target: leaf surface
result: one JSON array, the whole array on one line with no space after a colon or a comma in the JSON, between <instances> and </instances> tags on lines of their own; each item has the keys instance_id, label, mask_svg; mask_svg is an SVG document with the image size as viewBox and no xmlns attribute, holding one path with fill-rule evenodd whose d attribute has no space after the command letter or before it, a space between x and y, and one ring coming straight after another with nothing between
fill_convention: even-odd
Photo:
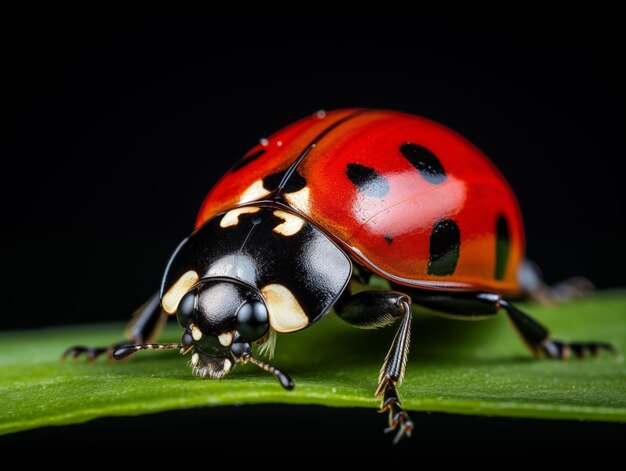
<instances>
[{"instance_id":1,"label":"leaf surface","mask_svg":"<svg viewBox=\"0 0 626 471\"><path fill-rule=\"evenodd\" d=\"M105 324L0 333L0 434L44 426L77 423L104 416L135 415L189 407L263 403L317 404L342 407L378 407L380 401L373 397L378 373L396 328L373 331L357 330L330 315L312 328L300 333L279 336L274 364L291 374L297 385L293 391L284 391L274 378L250 365L240 366L223 381L195 379L187 365L189 355L182 359L175 351L143 352L128 361L113 363L102 360L90 365L83 360L62 362L58 359L66 347L73 344L106 345L121 339L122 324ZM414 320L410 359L405 380L400 390L404 406L412 410L519 417L626 421L626 368L622 358L604 354L595 359L563 361L534 360L519 340L503 315L487 321L461 322L417 313ZM555 337L570 340L601 340L614 342L622 352L626 351L626 292L603 293L559 307L521 306L551 329ZM167 341L177 341L181 329L172 321L162 337Z\"/></svg>"}]
</instances>

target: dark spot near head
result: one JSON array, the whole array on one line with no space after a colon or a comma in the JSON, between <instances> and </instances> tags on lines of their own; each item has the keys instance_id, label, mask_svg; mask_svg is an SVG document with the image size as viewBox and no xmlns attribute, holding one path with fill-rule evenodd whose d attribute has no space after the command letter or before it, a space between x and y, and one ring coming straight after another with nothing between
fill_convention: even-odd
<instances>
[{"instance_id":1,"label":"dark spot near head","mask_svg":"<svg viewBox=\"0 0 626 471\"><path fill-rule=\"evenodd\" d=\"M265 149L261 149L247 156L245 156L237 162L235 163L231 169L231 171L236 171L240 169L255 160L263 155L266 151Z\"/></svg>"},{"instance_id":2,"label":"dark spot near head","mask_svg":"<svg viewBox=\"0 0 626 471\"><path fill-rule=\"evenodd\" d=\"M283 189L285 193L291 193L296 192L305 187L307 183L305 178L300 175L296 170L294 172L286 183ZM284 177L286 171L282 171L266 176L263 180L263 187L270 192L276 190Z\"/></svg>"},{"instance_id":3,"label":"dark spot near head","mask_svg":"<svg viewBox=\"0 0 626 471\"><path fill-rule=\"evenodd\" d=\"M460 230L456 222L450 219L445 219L437 222L433 228L430 237L430 256L427 270L429 275L444 276L453 274L456 268L460 253Z\"/></svg>"},{"instance_id":4,"label":"dark spot near head","mask_svg":"<svg viewBox=\"0 0 626 471\"><path fill-rule=\"evenodd\" d=\"M510 250L510 232L508 223L504 215L500 214L497 219L496 223L495 266L494 277L499 280L504 278Z\"/></svg>"},{"instance_id":5,"label":"dark spot near head","mask_svg":"<svg viewBox=\"0 0 626 471\"><path fill-rule=\"evenodd\" d=\"M385 241L389 244L391 244L393 241L393 237L391 235L387 234L385 234L384 237Z\"/></svg>"},{"instance_id":6,"label":"dark spot near head","mask_svg":"<svg viewBox=\"0 0 626 471\"><path fill-rule=\"evenodd\" d=\"M429 150L422 146L412 143L405 143L400 146L400 151L405 158L415 167L424 179L433 184L438 184L442 182L446 179L446 172L438 158Z\"/></svg>"},{"instance_id":7,"label":"dark spot near head","mask_svg":"<svg viewBox=\"0 0 626 471\"><path fill-rule=\"evenodd\" d=\"M346 174L348 178L358 189L361 192L368 196L380 198L384 197L389 191L389 184L386 178L378 173L375 169L356 163L349 163L346 168Z\"/></svg>"}]
</instances>

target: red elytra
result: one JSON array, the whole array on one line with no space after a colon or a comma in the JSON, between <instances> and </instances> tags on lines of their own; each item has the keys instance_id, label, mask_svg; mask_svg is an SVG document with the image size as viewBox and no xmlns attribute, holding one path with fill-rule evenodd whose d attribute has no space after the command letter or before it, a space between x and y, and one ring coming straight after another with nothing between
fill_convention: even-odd
<instances>
[{"instance_id":1,"label":"red elytra","mask_svg":"<svg viewBox=\"0 0 626 471\"><path fill-rule=\"evenodd\" d=\"M285 202L296 212L322 228L357 261L379 275L404 285L443 290L492 290L506 294L519 293L517 272L524 255L524 233L520 210L514 194L502 175L480 150L449 128L421 117L392 111L346 109L313 115L287 126L256 146L213 187L202 204L196 223L196 228L220 212L266 198L271 192L263 186L263 179L286 169L306 152L292 178L304 179L305 187L284 195ZM456 234L460 240L451 269L443 272L431 269L438 241L433 239L433 230L449 228L450 224L457 227L451 234L443 234L444 243ZM499 224L505 226L506 243L505 260L497 260ZM426 160L415 162L405 155L412 148L427 154Z\"/></svg>"}]
</instances>

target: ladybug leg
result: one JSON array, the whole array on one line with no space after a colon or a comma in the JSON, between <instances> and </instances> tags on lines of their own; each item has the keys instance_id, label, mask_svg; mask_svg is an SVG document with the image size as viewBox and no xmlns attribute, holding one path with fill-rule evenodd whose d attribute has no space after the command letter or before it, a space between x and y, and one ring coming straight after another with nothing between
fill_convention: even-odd
<instances>
[{"instance_id":1,"label":"ladybug leg","mask_svg":"<svg viewBox=\"0 0 626 471\"><path fill-rule=\"evenodd\" d=\"M615 346L606 342L569 342L551 338L547 329L537 321L505 300L499 299L498 306L504 309L515 328L534 355L537 357L542 354L547 357L553 359L561 359L565 360L569 359L572 353L579 358L585 357L588 353L593 356L597 356L600 350L606 350L616 355L618 352Z\"/></svg>"},{"instance_id":2,"label":"ladybug leg","mask_svg":"<svg viewBox=\"0 0 626 471\"><path fill-rule=\"evenodd\" d=\"M520 266L518 273L519 282L525 295L531 299L542 304L549 304L565 302L586 296L595 290L593 283L586 278L582 277L573 277L554 284L550 285L545 282L541 271L537 264L529 260L525 260Z\"/></svg>"},{"instance_id":3,"label":"ladybug leg","mask_svg":"<svg viewBox=\"0 0 626 471\"><path fill-rule=\"evenodd\" d=\"M334 308L338 316L354 326L362 328L377 328L389 325L400 319L401 323L386 357L379 376L379 385L374 395L383 397L380 412L389 412L389 426L385 432L397 431L394 440L395 444L405 436L410 437L414 424L402 407L397 387L402 381L405 371L410 342L411 322L412 317L411 306L411 298L403 293L390 291L366 291L343 297Z\"/></svg>"},{"instance_id":4,"label":"ladybug leg","mask_svg":"<svg viewBox=\"0 0 626 471\"><path fill-rule=\"evenodd\" d=\"M91 362L105 353L110 360L113 358L113 352L120 347L128 345L141 344L148 342L157 336L168 316L162 311L158 293L149 298L150 299L134 312L125 332L128 339L106 347L93 347L81 345L76 345L68 348L63 354L62 359L69 357L75 359L84 354L87 356L87 360Z\"/></svg>"},{"instance_id":5,"label":"ladybug leg","mask_svg":"<svg viewBox=\"0 0 626 471\"><path fill-rule=\"evenodd\" d=\"M604 342L567 342L551 338L548 329L540 323L495 293L440 293L432 294L415 290L410 292L414 303L431 309L435 312L461 319L479 319L494 316L502 309L506 312L516 331L535 356L544 355L549 358L558 359L568 359L572 353L578 357L583 357L588 353L596 356L603 349L615 354L617 350L612 344Z\"/></svg>"}]
</instances>

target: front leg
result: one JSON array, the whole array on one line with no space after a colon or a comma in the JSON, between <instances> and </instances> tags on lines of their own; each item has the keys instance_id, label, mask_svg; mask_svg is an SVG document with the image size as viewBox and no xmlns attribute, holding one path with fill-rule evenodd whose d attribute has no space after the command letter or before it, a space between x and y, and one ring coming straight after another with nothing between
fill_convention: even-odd
<instances>
[{"instance_id":1,"label":"front leg","mask_svg":"<svg viewBox=\"0 0 626 471\"><path fill-rule=\"evenodd\" d=\"M135 311L129 323L126 328L125 333L128 340L123 340L110 346L96 347L81 345L76 345L68 348L64 353L62 357L64 359L68 357L75 359L84 353L87 357L87 360L91 362L105 353L109 359L113 359L113 352L119 348L125 346L145 343L154 339L160 331L167 318L167 314L162 310L158 293L156 293L145 303Z\"/></svg>"},{"instance_id":2,"label":"front leg","mask_svg":"<svg viewBox=\"0 0 626 471\"><path fill-rule=\"evenodd\" d=\"M401 318L401 323L386 357L379 375L379 384L375 394L383 397L380 412L389 411L389 427L386 431L398 430L394 440L395 444L404 436L410 436L413 428L413 423L406 412L402 408L397 386L401 384L405 371L410 343L411 321L411 297L399 292L387 291L366 291L357 294L344 297L335 307L337 314L345 321L357 327L364 328L377 328L387 326Z\"/></svg>"}]
</instances>

